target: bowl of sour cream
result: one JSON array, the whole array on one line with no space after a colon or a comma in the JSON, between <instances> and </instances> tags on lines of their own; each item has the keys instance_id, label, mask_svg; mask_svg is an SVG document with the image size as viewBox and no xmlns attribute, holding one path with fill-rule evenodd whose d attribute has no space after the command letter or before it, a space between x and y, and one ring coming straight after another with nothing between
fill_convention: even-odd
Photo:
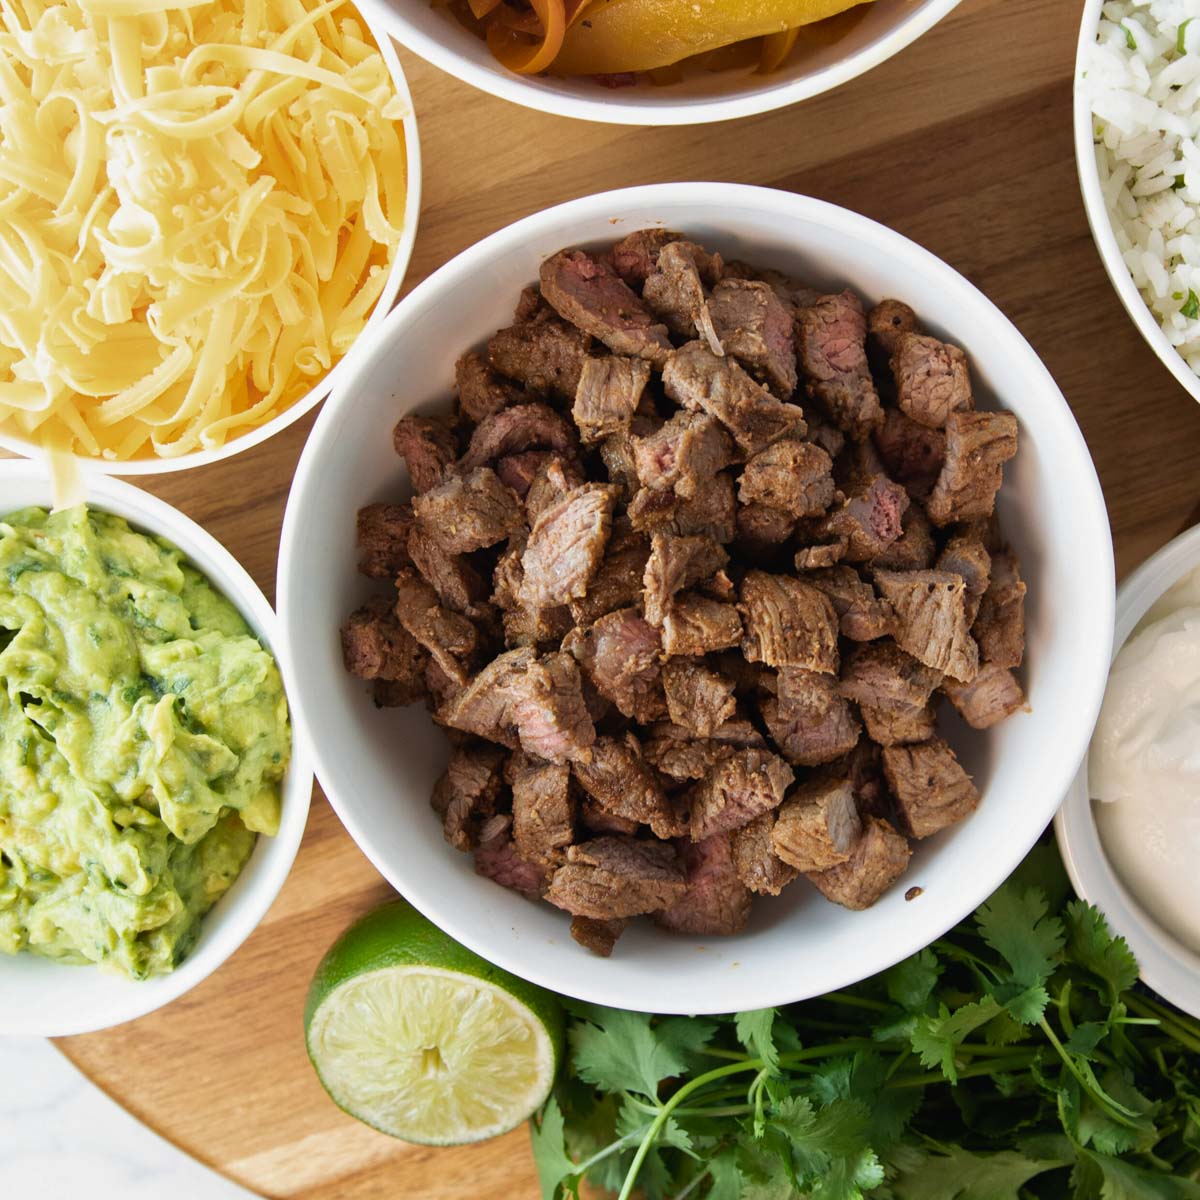
<instances>
[{"instance_id":1,"label":"bowl of sour cream","mask_svg":"<svg viewBox=\"0 0 1200 1200\"><path fill-rule=\"evenodd\" d=\"M1141 964L1143 980L1173 1004L1200 1017L1200 526L1195 526L1162 548L1121 585L1117 597L1114 658L1103 704L1090 749L1056 819L1057 839L1076 892L1104 911L1115 932L1125 937Z\"/></svg>"}]
</instances>

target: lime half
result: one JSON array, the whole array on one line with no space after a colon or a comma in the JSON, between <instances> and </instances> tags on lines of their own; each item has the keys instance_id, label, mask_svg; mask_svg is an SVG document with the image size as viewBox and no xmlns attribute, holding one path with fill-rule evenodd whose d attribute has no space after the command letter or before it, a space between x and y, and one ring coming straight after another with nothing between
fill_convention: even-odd
<instances>
[{"instance_id":1,"label":"lime half","mask_svg":"<svg viewBox=\"0 0 1200 1200\"><path fill-rule=\"evenodd\" d=\"M480 1141L508 1131L530 1116L546 1100L554 1080L563 1036L562 1009L556 996L504 972L453 941L403 900L379 908L347 929L322 960L310 987L305 1013L306 1049L321 1082L338 1107L381 1132L418 1144L449 1145Z\"/></svg>"}]
</instances>

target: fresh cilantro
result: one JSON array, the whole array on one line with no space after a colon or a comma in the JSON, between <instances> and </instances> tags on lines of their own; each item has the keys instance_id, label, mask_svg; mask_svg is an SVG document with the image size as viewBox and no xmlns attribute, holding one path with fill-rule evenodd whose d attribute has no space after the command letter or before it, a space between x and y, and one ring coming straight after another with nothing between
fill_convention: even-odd
<instances>
[{"instance_id":1,"label":"fresh cilantro","mask_svg":"<svg viewBox=\"0 0 1200 1200\"><path fill-rule=\"evenodd\" d=\"M988 944L1004 958L1011 969L1012 980L1023 988L1038 988L1053 974L1064 940L1062 921L1047 915L1048 903L1040 891L1032 888L1021 893L1012 885L1000 888L978 911L976 921L981 933Z\"/></svg>"},{"instance_id":2,"label":"fresh cilantro","mask_svg":"<svg viewBox=\"0 0 1200 1200\"><path fill-rule=\"evenodd\" d=\"M779 1066L778 1054L772 1032L776 1014L776 1009L764 1009L737 1013L735 1020L735 1026L737 1037L744 1047L754 1056L761 1057L768 1071L774 1074L778 1072Z\"/></svg>"},{"instance_id":3,"label":"fresh cilantro","mask_svg":"<svg viewBox=\"0 0 1200 1200\"><path fill-rule=\"evenodd\" d=\"M550 1097L538 1118L530 1122L533 1155L538 1176L543 1200L554 1200L564 1182L574 1177L578 1171L578 1165L566 1154L564 1142L564 1119L563 1114L555 1098Z\"/></svg>"},{"instance_id":4,"label":"fresh cilantro","mask_svg":"<svg viewBox=\"0 0 1200 1200\"><path fill-rule=\"evenodd\" d=\"M998 1200L1002 1197L1016 1197L1020 1189L1032 1179L1049 1171L1059 1170L1073 1162L1073 1155L1063 1158L1036 1158L1015 1149L991 1154L980 1154L958 1147L948 1147L943 1151L920 1158L914 1166L900 1173L893 1185L897 1200Z\"/></svg>"},{"instance_id":5,"label":"fresh cilantro","mask_svg":"<svg viewBox=\"0 0 1200 1200\"><path fill-rule=\"evenodd\" d=\"M1105 982L1113 1001L1122 992L1132 987L1138 978L1137 962L1124 939L1112 935L1102 914L1096 909L1080 901L1072 901L1066 908L1067 945L1070 958ZM1194 293L1189 292L1189 306L1196 306L1199 302Z\"/></svg>"},{"instance_id":6,"label":"fresh cilantro","mask_svg":"<svg viewBox=\"0 0 1200 1200\"><path fill-rule=\"evenodd\" d=\"M1181 315L1188 319L1196 319L1200 314L1200 299L1193 290L1189 288L1187 295L1187 300L1180 310Z\"/></svg>"}]
</instances>

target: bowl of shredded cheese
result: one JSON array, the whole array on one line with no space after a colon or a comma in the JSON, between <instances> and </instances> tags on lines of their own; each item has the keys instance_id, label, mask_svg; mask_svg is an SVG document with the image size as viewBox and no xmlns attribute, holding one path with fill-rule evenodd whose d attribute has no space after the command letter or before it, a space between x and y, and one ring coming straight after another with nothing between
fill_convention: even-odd
<instances>
[{"instance_id":1,"label":"bowl of shredded cheese","mask_svg":"<svg viewBox=\"0 0 1200 1200\"><path fill-rule=\"evenodd\" d=\"M315 406L339 379L361 334L383 319L400 289L415 235L421 184L415 118L405 77L389 37L345 0L18 0L0 25L0 446L26 455L48 454L63 480L73 464L131 476L206 464L262 442Z\"/></svg>"}]
</instances>

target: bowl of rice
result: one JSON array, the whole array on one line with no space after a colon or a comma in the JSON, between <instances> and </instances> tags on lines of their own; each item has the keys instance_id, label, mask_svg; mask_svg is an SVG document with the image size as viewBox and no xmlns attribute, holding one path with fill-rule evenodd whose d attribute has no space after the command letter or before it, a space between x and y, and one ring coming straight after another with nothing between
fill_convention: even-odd
<instances>
[{"instance_id":1,"label":"bowl of rice","mask_svg":"<svg viewBox=\"0 0 1200 1200\"><path fill-rule=\"evenodd\" d=\"M1135 325L1184 389L1200 402L1200 145L1200 10L1189 0L1086 0L1078 46L1074 98L1074 133L1081 188L1090 227L1109 277Z\"/></svg>"}]
</instances>

